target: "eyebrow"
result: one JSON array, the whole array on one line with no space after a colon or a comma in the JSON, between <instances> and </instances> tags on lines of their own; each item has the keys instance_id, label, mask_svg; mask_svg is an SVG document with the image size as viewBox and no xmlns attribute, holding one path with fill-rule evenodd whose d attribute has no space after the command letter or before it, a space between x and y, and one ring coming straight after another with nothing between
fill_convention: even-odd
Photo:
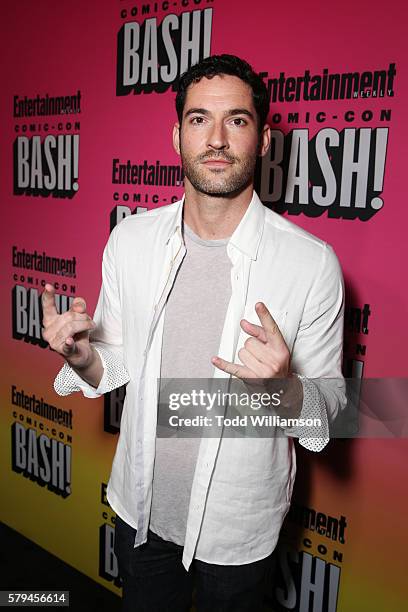
<instances>
[{"instance_id":1,"label":"eyebrow","mask_svg":"<svg viewBox=\"0 0 408 612\"><path fill-rule=\"evenodd\" d=\"M248 109L244 108L235 108L224 112L224 116L228 117L229 116L238 115L242 114L247 116L254 120L254 116ZM211 112L206 109L202 108L192 108L185 112L185 118L192 114L202 114L207 116L211 116Z\"/></svg>"}]
</instances>

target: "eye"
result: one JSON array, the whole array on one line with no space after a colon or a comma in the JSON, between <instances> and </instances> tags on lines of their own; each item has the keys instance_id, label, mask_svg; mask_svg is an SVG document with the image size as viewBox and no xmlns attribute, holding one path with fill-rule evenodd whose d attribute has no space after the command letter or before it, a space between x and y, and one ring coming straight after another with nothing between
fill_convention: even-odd
<instances>
[{"instance_id":1,"label":"eye","mask_svg":"<svg viewBox=\"0 0 408 612\"><path fill-rule=\"evenodd\" d=\"M246 125L247 123L244 119L237 117L232 120L234 124L238 126L239 127L243 125Z\"/></svg>"},{"instance_id":2,"label":"eye","mask_svg":"<svg viewBox=\"0 0 408 612\"><path fill-rule=\"evenodd\" d=\"M201 125L204 120L204 118L200 116L196 116L191 119L191 123L193 124L197 124Z\"/></svg>"}]
</instances>

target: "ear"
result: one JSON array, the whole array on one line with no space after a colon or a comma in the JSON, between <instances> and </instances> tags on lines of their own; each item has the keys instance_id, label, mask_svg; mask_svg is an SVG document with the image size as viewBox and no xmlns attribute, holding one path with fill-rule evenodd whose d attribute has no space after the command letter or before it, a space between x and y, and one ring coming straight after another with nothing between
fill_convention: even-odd
<instances>
[{"instance_id":1,"label":"ear","mask_svg":"<svg viewBox=\"0 0 408 612\"><path fill-rule=\"evenodd\" d=\"M179 122L178 122L174 124L173 129L173 146L177 154L180 155L180 126Z\"/></svg>"},{"instance_id":2,"label":"ear","mask_svg":"<svg viewBox=\"0 0 408 612\"><path fill-rule=\"evenodd\" d=\"M258 155L260 156L264 156L267 152L270 146L271 140L271 130L270 125L266 123L264 126L259 138L259 142Z\"/></svg>"}]
</instances>

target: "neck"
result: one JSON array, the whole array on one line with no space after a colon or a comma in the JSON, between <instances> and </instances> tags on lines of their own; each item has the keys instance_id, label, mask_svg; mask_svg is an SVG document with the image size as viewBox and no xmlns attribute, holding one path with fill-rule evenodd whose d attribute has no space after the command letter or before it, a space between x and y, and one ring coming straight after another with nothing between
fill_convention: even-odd
<instances>
[{"instance_id":1,"label":"neck","mask_svg":"<svg viewBox=\"0 0 408 612\"><path fill-rule=\"evenodd\" d=\"M239 193L232 196L216 197L198 192L194 188L186 177L185 179L185 197L183 214L183 218L186 224L200 237L206 240L227 238L231 236L243 217L251 201L253 193L253 182Z\"/></svg>"}]
</instances>

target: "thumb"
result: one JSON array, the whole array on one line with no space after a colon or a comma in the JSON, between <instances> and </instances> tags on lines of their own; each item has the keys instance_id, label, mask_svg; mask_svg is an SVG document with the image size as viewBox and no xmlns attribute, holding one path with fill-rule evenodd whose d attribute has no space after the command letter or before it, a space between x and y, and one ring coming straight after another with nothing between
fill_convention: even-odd
<instances>
[{"instance_id":1,"label":"thumb","mask_svg":"<svg viewBox=\"0 0 408 612\"><path fill-rule=\"evenodd\" d=\"M65 357L69 357L73 355L76 351L76 347L74 339L71 337L67 337L62 347L62 352Z\"/></svg>"}]
</instances>

